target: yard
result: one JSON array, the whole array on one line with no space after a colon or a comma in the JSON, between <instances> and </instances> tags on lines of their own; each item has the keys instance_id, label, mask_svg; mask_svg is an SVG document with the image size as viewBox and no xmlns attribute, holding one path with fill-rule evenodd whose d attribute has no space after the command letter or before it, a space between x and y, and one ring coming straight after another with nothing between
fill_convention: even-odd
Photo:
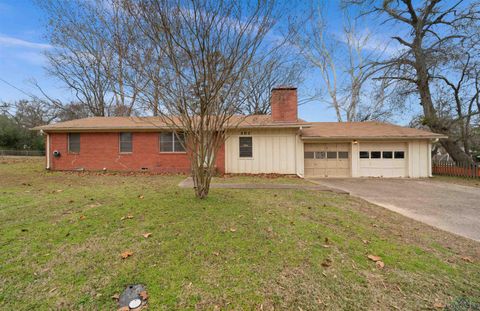
<instances>
[{"instance_id":1,"label":"yard","mask_svg":"<svg viewBox=\"0 0 480 311\"><path fill-rule=\"evenodd\" d=\"M480 294L480 244L427 226L358 199L335 193L295 190L247 190L213 189L208 199L201 201L195 199L191 189L181 189L176 185L186 177L138 174L78 173L45 172L42 160L3 158L0 163L0 307L11 310L82 309L89 310L115 310L117 301L111 297L122 292L127 285L140 283L147 286L150 310L201 309L317 310L323 309L374 310L408 310L449 308L461 304L478 305ZM242 181L273 182L270 178L230 177L228 182ZM381 270L367 255L380 256L385 265ZM123 260L121 254L129 250L133 254ZM304 182L294 178L295 184Z\"/></svg>"}]
</instances>

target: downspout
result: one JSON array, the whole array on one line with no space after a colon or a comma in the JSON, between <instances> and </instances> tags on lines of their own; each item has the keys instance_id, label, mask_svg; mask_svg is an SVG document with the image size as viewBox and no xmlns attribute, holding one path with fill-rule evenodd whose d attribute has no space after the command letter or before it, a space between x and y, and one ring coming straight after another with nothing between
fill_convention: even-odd
<instances>
[{"instance_id":1,"label":"downspout","mask_svg":"<svg viewBox=\"0 0 480 311\"><path fill-rule=\"evenodd\" d=\"M301 178L304 178L304 174L302 175L300 174L298 164L299 159L298 158L298 149L297 151L298 145L298 139L300 139L300 134L303 128L303 126L300 126L299 130L297 132L295 139L295 171L297 176Z\"/></svg>"},{"instance_id":2,"label":"downspout","mask_svg":"<svg viewBox=\"0 0 480 311\"><path fill-rule=\"evenodd\" d=\"M46 133L46 165L46 169L49 170L50 170L50 138L48 133Z\"/></svg>"}]
</instances>

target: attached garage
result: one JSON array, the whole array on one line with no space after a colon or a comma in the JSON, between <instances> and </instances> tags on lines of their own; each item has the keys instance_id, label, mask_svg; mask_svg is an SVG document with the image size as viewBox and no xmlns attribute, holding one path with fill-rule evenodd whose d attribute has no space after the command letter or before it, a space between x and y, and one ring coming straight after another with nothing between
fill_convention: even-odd
<instances>
[{"instance_id":1,"label":"attached garage","mask_svg":"<svg viewBox=\"0 0 480 311\"><path fill-rule=\"evenodd\" d=\"M350 143L308 143L304 145L304 169L306 177L350 177L350 156L351 152Z\"/></svg>"},{"instance_id":2,"label":"attached garage","mask_svg":"<svg viewBox=\"0 0 480 311\"><path fill-rule=\"evenodd\" d=\"M359 147L359 172L360 176L371 177L408 177L408 161L407 157L408 153L408 143L404 142L387 143L383 142L372 142L366 143L360 142Z\"/></svg>"},{"instance_id":3,"label":"attached garage","mask_svg":"<svg viewBox=\"0 0 480 311\"><path fill-rule=\"evenodd\" d=\"M412 128L407 128L385 123L375 122L316 122L301 129L301 138L304 143L304 177L311 177L405 177L414 178L431 176L431 143L446 136Z\"/></svg>"}]
</instances>

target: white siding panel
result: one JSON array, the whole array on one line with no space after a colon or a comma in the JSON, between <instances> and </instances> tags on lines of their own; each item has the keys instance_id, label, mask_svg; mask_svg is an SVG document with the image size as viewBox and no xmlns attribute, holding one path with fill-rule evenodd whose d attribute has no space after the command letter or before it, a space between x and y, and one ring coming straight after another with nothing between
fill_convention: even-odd
<instances>
[{"instance_id":1,"label":"white siding panel","mask_svg":"<svg viewBox=\"0 0 480 311\"><path fill-rule=\"evenodd\" d=\"M430 156L431 158L430 149L430 144L428 140L422 140L420 141L413 141L409 142L409 164L410 168L409 171L410 177L414 178L423 177L429 177L431 173L431 163Z\"/></svg>"},{"instance_id":2,"label":"white siding panel","mask_svg":"<svg viewBox=\"0 0 480 311\"><path fill-rule=\"evenodd\" d=\"M291 174L297 174L295 155L297 151L297 129L268 129L262 130L258 129L249 131L252 137L253 147L253 158L239 158L239 144L240 130L228 134L225 147L226 159L226 173L249 173L253 174L266 173Z\"/></svg>"}]
</instances>

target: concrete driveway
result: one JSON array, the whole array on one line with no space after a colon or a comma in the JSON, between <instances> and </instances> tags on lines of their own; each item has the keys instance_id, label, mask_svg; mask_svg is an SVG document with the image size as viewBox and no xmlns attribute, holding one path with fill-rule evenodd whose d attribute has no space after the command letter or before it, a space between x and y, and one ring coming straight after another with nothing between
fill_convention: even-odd
<instances>
[{"instance_id":1,"label":"concrete driveway","mask_svg":"<svg viewBox=\"0 0 480 311\"><path fill-rule=\"evenodd\" d=\"M310 179L314 182L326 186L343 190L372 203L399 213L403 215L447 231L469 238L480 241L480 188L471 187L423 179L419 180L409 179L344 178L340 179Z\"/></svg>"}]
</instances>

